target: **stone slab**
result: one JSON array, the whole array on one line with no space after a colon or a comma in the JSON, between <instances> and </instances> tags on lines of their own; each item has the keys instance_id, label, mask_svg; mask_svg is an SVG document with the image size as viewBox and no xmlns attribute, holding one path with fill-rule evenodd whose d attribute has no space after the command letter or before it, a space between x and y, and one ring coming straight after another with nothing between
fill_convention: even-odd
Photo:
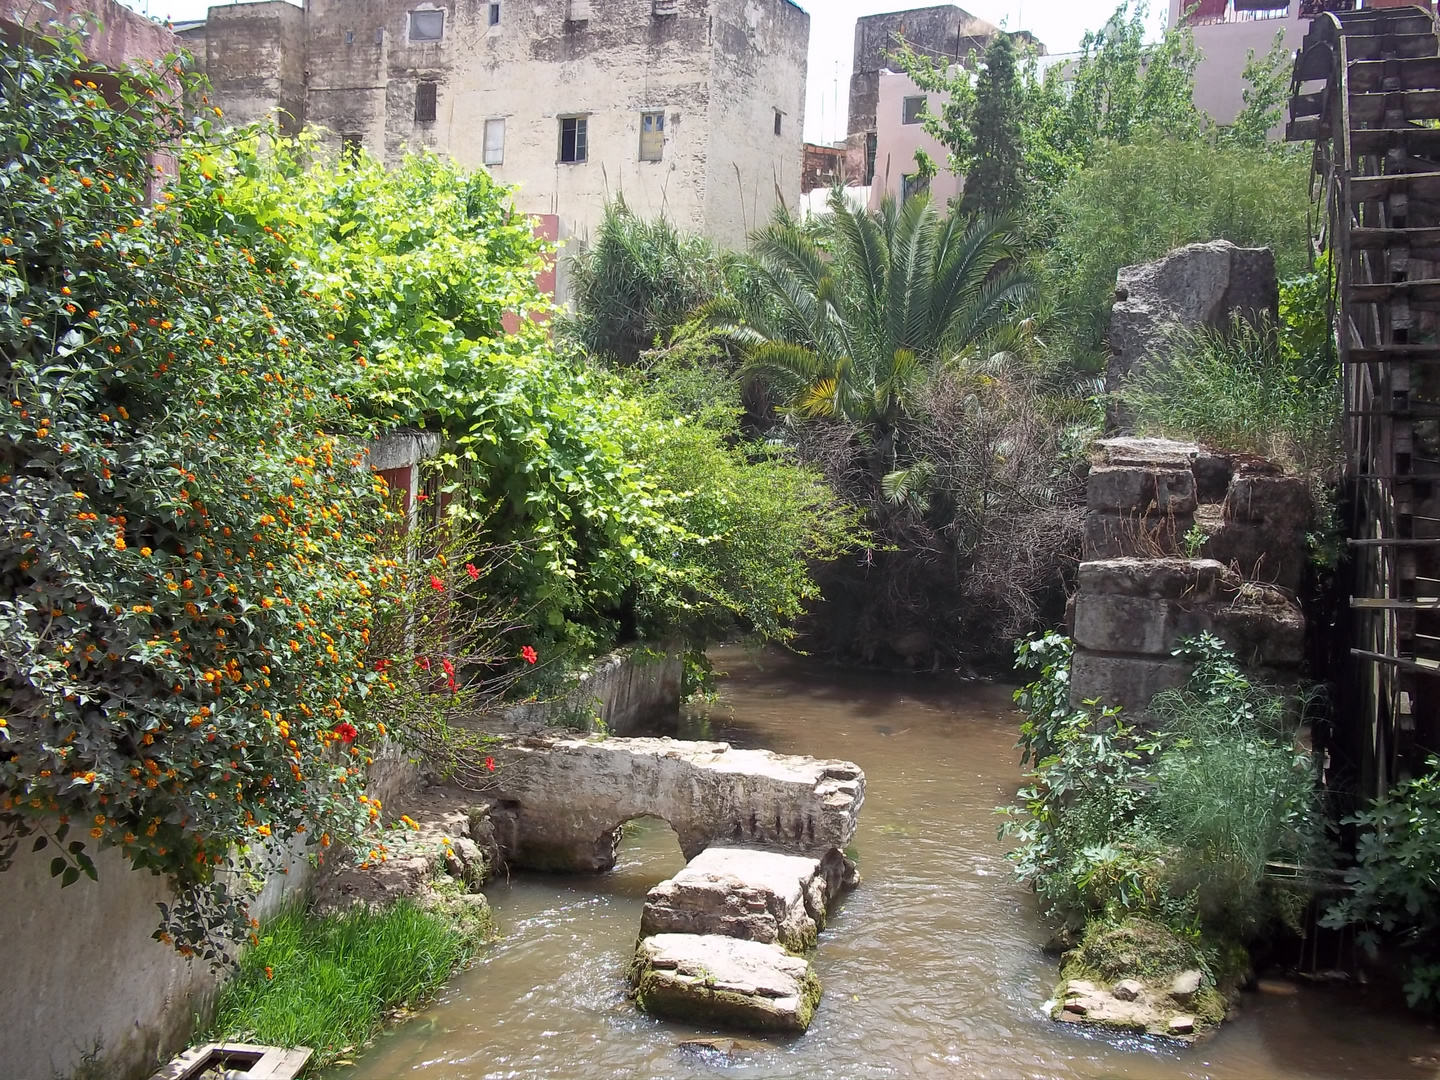
<instances>
[{"instance_id":1,"label":"stone slab","mask_svg":"<svg viewBox=\"0 0 1440 1080\"><path fill-rule=\"evenodd\" d=\"M802 1032L808 1028L821 995L820 983L808 960L789 954L780 945L717 935L661 934L641 939L631 972L636 1003L648 1013L714 1025L759 1031Z\"/></svg>"},{"instance_id":2,"label":"stone slab","mask_svg":"<svg viewBox=\"0 0 1440 1080\"><path fill-rule=\"evenodd\" d=\"M1196 506L1195 479L1188 463L1181 467L1103 465L1092 467L1087 479L1087 504L1090 510L1151 515L1191 514Z\"/></svg>"},{"instance_id":3,"label":"stone slab","mask_svg":"<svg viewBox=\"0 0 1440 1080\"><path fill-rule=\"evenodd\" d=\"M1161 691L1182 687L1188 679L1192 665L1179 659L1163 657L1115 656L1077 650L1072 659L1070 697L1072 705L1078 707L1086 700L1097 699L1105 705L1120 707L1131 720L1145 713L1153 696Z\"/></svg>"},{"instance_id":4,"label":"stone slab","mask_svg":"<svg viewBox=\"0 0 1440 1080\"><path fill-rule=\"evenodd\" d=\"M495 773L496 828L513 838L507 861L515 867L572 872L597 872L613 868L619 826L643 815L661 818L673 828L687 860L711 846L755 846L819 857L830 851L842 851L853 837L865 790L864 773L855 763L735 749L726 743L612 738L608 739L513 739L494 752L504 766Z\"/></svg>"},{"instance_id":5,"label":"stone slab","mask_svg":"<svg viewBox=\"0 0 1440 1080\"><path fill-rule=\"evenodd\" d=\"M1207 559L1121 557L1112 559L1091 560L1080 563L1077 576L1077 589L1080 594L1108 595L1196 602L1214 598L1226 577L1226 567L1218 561Z\"/></svg>"},{"instance_id":6,"label":"stone slab","mask_svg":"<svg viewBox=\"0 0 1440 1080\"><path fill-rule=\"evenodd\" d=\"M1163 438L1128 436L1120 436L1098 440L1095 444L1095 450L1101 464L1118 466L1135 465L1188 469L1203 451L1197 443Z\"/></svg>"},{"instance_id":7,"label":"stone slab","mask_svg":"<svg viewBox=\"0 0 1440 1080\"><path fill-rule=\"evenodd\" d=\"M831 850L822 859L754 848L710 847L673 877L650 890L643 908L641 937L659 934L715 934L780 945L791 951L802 952L813 947L826 919L829 904L842 888L845 857Z\"/></svg>"}]
</instances>

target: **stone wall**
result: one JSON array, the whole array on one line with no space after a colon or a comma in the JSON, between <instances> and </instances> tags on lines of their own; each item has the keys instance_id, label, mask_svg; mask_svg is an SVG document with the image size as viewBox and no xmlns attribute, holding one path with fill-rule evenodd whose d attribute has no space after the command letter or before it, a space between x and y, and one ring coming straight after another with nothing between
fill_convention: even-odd
<instances>
[{"instance_id":1,"label":"stone wall","mask_svg":"<svg viewBox=\"0 0 1440 1080\"><path fill-rule=\"evenodd\" d=\"M620 737L675 730L678 720L684 669L683 653L675 647L636 646L622 649L597 659L579 678L573 689L553 699L514 706L480 719L479 725L490 731L523 734L554 733L557 728L572 728L588 733L603 732Z\"/></svg>"},{"instance_id":2,"label":"stone wall","mask_svg":"<svg viewBox=\"0 0 1440 1080\"><path fill-rule=\"evenodd\" d=\"M1207 631L1228 642L1242 664L1258 668L1265 677L1283 681L1296 676L1304 656L1305 624L1295 596L1303 581L1307 559L1306 530L1311 505L1305 482L1255 458L1214 453L1192 444L1156 439L1118 438L1100 441L1089 479L1084 552L1070 614L1075 650L1071 679L1072 703L1096 698L1134 714L1144 712L1154 692L1184 684L1189 666L1171 655L1181 641Z\"/></svg>"}]
</instances>

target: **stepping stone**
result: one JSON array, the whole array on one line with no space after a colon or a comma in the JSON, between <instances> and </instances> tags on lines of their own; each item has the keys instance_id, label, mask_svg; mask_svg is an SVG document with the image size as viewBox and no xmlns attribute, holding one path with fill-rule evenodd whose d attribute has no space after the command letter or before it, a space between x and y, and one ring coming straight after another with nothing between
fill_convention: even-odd
<instances>
[{"instance_id":1,"label":"stepping stone","mask_svg":"<svg viewBox=\"0 0 1440 1080\"><path fill-rule=\"evenodd\" d=\"M714 847L706 849L672 878L657 885L648 893L642 916L641 937L659 934L713 934L765 943L777 943L793 952L805 952L815 946L817 934L824 925L829 903L840 890L845 871L843 856L833 850L822 859L753 848Z\"/></svg>"},{"instance_id":2,"label":"stepping stone","mask_svg":"<svg viewBox=\"0 0 1440 1080\"><path fill-rule=\"evenodd\" d=\"M717 935L659 934L641 940L631 971L636 1003L646 1012L700 1023L761 1031L804 1032L810 1024L821 996L821 986L808 961L786 952L780 945Z\"/></svg>"}]
</instances>

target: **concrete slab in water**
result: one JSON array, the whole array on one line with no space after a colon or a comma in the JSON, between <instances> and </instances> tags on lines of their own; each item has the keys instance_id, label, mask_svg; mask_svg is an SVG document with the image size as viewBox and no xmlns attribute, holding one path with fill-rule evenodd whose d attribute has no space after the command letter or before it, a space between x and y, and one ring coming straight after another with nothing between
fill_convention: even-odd
<instances>
[{"instance_id":1,"label":"concrete slab in water","mask_svg":"<svg viewBox=\"0 0 1440 1080\"><path fill-rule=\"evenodd\" d=\"M821 995L821 985L808 960L789 954L779 945L716 935L660 934L641 940L632 970L636 1002L648 1013L749 1030L803 1032L808 1028Z\"/></svg>"}]
</instances>

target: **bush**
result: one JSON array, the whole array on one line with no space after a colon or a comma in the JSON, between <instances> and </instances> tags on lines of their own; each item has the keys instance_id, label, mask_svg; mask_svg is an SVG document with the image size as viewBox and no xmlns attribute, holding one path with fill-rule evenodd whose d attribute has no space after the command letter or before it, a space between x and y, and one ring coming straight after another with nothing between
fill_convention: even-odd
<instances>
[{"instance_id":1,"label":"bush","mask_svg":"<svg viewBox=\"0 0 1440 1080\"><path fill-rule=\"evenodd\" d=\"M457 966L467 962L486 933L483 927L470 927L468 934L407 899L379 911L360 905L344 913L320 917L292 909L267 922L258 936L258 944L243 951L238 971L219 993L209 1038L284 1046L306 1046L316 1050L309 1069L320 1069L364 1045L379 1032L387 1014L400 1007L412 1008L431 998Z\"/></svg>"},{"instance_id":2,"label":"bush","mask_svg":"<svg viewBox=\"0 0 1440 1080\"><path fill-rule=\"evenodd\" d=\"M1089 703L1079 708L1068 707L1070 643L1057 635L1044 635L1019 646L1017 666L1040 675L1015 695L1028 714L1021 741L1035 765L1031 785L1019 792L1020 806L1003 810L1011 820L1004 831L1020 839L1012 856L1022 877L1033 885L1049 913L1075 926L1116 909L1153 918L1184 935L1199 925L1223 939L1246 940L1283 914L1264 882L1268 860L1317 862L1324 857L1323 826L1312 763L1293 743L1300 714L1293 699L1250 682L1218 639L1204 634L1178 651L1196 664L1186 688L1157 695L1152 704L1153 733L1126 725L1116 710Z\"/></svg>"},{"instance_id":3,"label":"bush","mask_svg":"<svg viewBox=\"0 0 1440 1080\"><path fill-rule=\"evenodd\" d=\"M248 931L244 901L215 875L233 849L305 831L313 844L358 834L370 817L356 790L377 731L360 706L382 677L361 662L371 633L395 612L394 568L378 561L375 544L385 519L379 493L356 448L370 431L330 389L357 366L349 348L336 343L278 233L235 228L205 149L206 122L188 123L181 101L204 94L179 68L106 71L84 57L78 35L6 42L0 55L0 155L7 163L0 241L0 366L10 403L0 410L0 666L0 814L8 832L39 832L63 886L94 870L89 851L113 845L134 865L169 876L181 894L157 937L216 958L215 933ZM151 206L152 161L173 154L177 171Z\"/></svg>"},{"instance_id":4,"label":"bush","mask_svg":"<svg viewBox=\"0 0 1440 1080\"><path fill-rule=\"evenodd\" d=\"M1360 943L1372 952L1384 941L1400 945L1411 953L1409 976L1405 989L1409 1005L1435 1011L1440 1002L1440 881L1440 757L1429 756L1424 774L1401 782L1370 808L1346 819L1345 823L1359 827L1355 866L1346 872L1346 880L1355 891L1327 912L1322 924L1333 927L1352 925L1361 926Z\"/></svg>"},{"instance_id":5,"label":"bush","mask_svg":"<svg viewBox=\"0 0 1440 1080\"><path fill-rule=\"evenodd\" d=\"M1062 367L1093 372L1103 369L1101 346L1119 268L1155 259L1179 246L1225 238L1239 245L1272 247L1281 278L1295 277L1309 270L1308 183L1309 155L1287 148L1253 149L1209 138L1176 140L1152 136L1130 145L1114 145L1101 152L1090 166L1075 175L1054 197L1055 234L1039 259L1045 294L1055 309L1056 335L1052 345Z\"/></svg>"},{"instance_id":6,"label":"bush","mask_svg":"<svg viewBox=\"0 0 1440 1080\"><path fill-rule=\"evenodd\" d=\"M1341 460L1339 371L1333 366L1319 370L1313 358L1283 345L1272 328L1257 327L1237 317L1227 333L1205 330L1178 331L1172 339L1169 351L1133 375L1117 396L1133 413L1138 429L1145 433L1189 438L1214 447L1261 455L1299 472L1332 478Z\"/></svg>"}]
</instances>

